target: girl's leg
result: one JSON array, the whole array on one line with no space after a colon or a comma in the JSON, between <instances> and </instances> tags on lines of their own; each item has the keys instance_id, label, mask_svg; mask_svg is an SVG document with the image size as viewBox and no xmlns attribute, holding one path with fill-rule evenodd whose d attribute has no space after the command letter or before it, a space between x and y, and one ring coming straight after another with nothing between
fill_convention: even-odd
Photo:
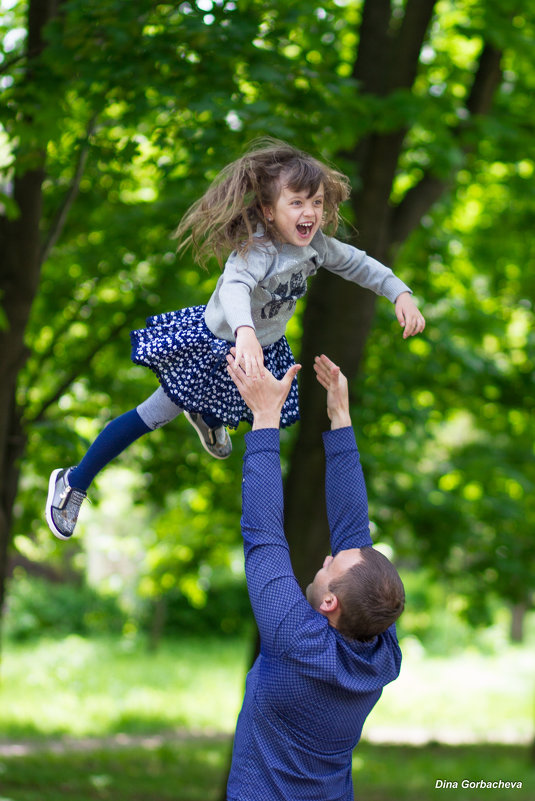
<instances>
[{"instance_id":1,"label":"girl's leg","mask_svg":"<svg viewBox=\"0 0 535 801\"><path fill-rule=\"evenodd\" d=\"M142 435L151 430L140 417L136 409L133 409L108 423L92 444L78 466L71 468L69 475L69 484L78 490L86 491L97 474L101 470L127 447Z\"/></svg>"},{"instance_id":2,"label":"girl's leg","mask_svg":"<svg viewBox=\"0 0 535 801\"><path fill-rule=\"evenodd\" d=\"M208 413L204 413L201 415L204 422L212 429L217 428L223 425L222 421L214 415Z\"/></svg>"},{"instance_id":3,"label":"girl's leg","mask_svg":"<svg viewBox=\"0 0 535 801\"><path fill-rule=\"evenodd\" d=\"M68 540L73 534L81 505L86 496L86 491L96 474L129 445L141 436L165 424L180 414L182 409L168 398L160 387L156 392L140 405L110 422L95 440L77 467L54 470L50 477L48 494L45 512L47 522L53 534L60 539Z\"/></svg>"},{"instance_id":4,"label":"girl's leg","mask_svg":"<svg viewBox=\"0 0 535 801\"><path fill-rule=\"evenodd\" d=\"M97 474L110 462L131 444L141 436L166 424L179 415L182 409L170 400L160 386L152 395L135 409L131 410L110 422L103 430L90 447L78 466L71 469L69 473L69 483L71 487L81 490L86 491Z\"/></svg>"}]
</instances>

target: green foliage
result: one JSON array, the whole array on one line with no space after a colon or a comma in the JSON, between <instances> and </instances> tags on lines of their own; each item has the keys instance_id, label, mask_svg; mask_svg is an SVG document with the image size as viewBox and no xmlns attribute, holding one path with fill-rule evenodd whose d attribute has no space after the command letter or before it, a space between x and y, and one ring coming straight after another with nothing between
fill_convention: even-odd
<instances>
[{"instance_id":1,"label":"green foliage","mask_svg":"<svg viewBox=\"0 0 535 801\"><path fill-rule=\"evenodd\" d=\"M24 643L5 640L2 658L2 681L0 688L2 731L11 737L108 736L119 734L147 734L176 729L205 730L232 733L243 697L243 686L250 650L249 639L226 636L187 637L183 635L164 640L156 652L148 647L148 639L142 636L103 636L85 637L71 634L66 637L47 638Z\"/></svg>"},{"instance_id":2,"label":"green foliage","mask_svg":"<svg viewBox=\"0 0 535 801\"><path fill-rule=\"evenodd\" d=\"M217 581L211 577L209 589L207 587L206 568L203 572L201 564L200 579L191 575L184 577L179 573L177 580L173 574L173 579L183 586L183 590L176 589L166 591L161 598L164 604L165 635L172 637L199 635L212 635L219 633L231 636L249 634L254 630L254 622L244 578L230 580L227 572L223 573ZM149 634L154 624L153 616L155 613L152 605L148 605L141 621L141 628Z\"/></svg>"},{"instance_id":3,"label":"green foliage","mask_svg":"<svg viewBox=\"0 0 535 801\"><path fill-rule=\"evenodd\" d=\"M348 172L357 191L361 178L348 155L367 134L407 131L391 200L394 209L425 174L450 179L450 192L396 256L396 272L414 287L428 320L426 335L404 343L384 301L379 303L376 330L368 345L364 384L356 389L355 417L362 431L372 510L380 537L393 544L399 558L430 567L455 595L466 596L465 613L474 622L487 621L496 597L508 602L527 601L534 568L531 535L534 525L533 420L533 240L524 234L533 227L533 9L504 0L437 3L412 92L365 95L353 78L362 3L328 2L313 10L307 2L214 3L209 12L194 4L67 0L46 31L44 53L25 55L25 3L15 4L3 17L4 50L0 137L3 215L18 213L10 188L14 173L21 174L46 152L42 228L44 244L61 234L45 263L26 341L31 353L18 383L17 396L29 437L14 525L18 545L62 569L84 562L74 542L66 549L51 542L41 512L49 469L59 463L76 463L100 428L111 418L136 405L156 387L151 374L129 363L129 329L143 326L146 315L207 301L218 273L201 273L187 253L177 260L171 235L183 211L201 194L210 179L256 135L279 135L326 157ZM140 593L150 604L168 595L170 621L210 604L212 577L229 568L238 543L241 431L234 438L235 454L221 469L199 453L195 433L180 423L121 456L122 463L144 475L134 500L154 511ZM504 77L491 114L471 121L466 104L484 41L504 48ZM402 23L404 4L397 3L390 34ZM243 597L233 590L230 617L235 620ZM68 212L64 226L57 223L66 203ZM299 320L290 333L298 347Z\"/></svg>"},{"instance_id":4,"label":"green foliage","mask_svg":"<svg viewBox=\"0 0 535 801\"><path fill-rule=\"evenodd\" d=\"M7 637L14 640L26 640L52 634L56 636L73 633L84 635L103 633L121 633L126 617L119 607L116 599L104 596L88 586L69 583L59 584L33 576L19 575L11 584L3 628Z\"/></svg>"},{"instance_id":5,"label":"green foliage","mask_svg":"<svg viewBox=\"0 0 535 801\"><path fill-rule=\"evenodd\" d=\"M220 739L181 739L174 742L163 742L163 738L156 738L149 748L137 746L123 748L101 747L84 754L74 752L53 755L40 752L20 758L0 760L3 792L18 801L69 801L93 801L112 797L117 801L132 801L136 799L167 801L215 801L220 795L229 748L229 743Z\"/></svg>"},{"instance_id":6,"label":"green foliage","mask_svg":"<svg viewBox=\"0 0 535 801\"><path fill-rule=\"evenodd\" d=\"M532 540L535 489L533 371L535 352L532 272L520 267L533 261L533 245L519 230L526 220L520 212L532 169L521 162L494 162L475 184L462 173L453 209L439 207L427 224L405 247L399 261L407 266L408 280L426 300L427 328L424 336L405 345L392 339L387 309L379 307L377 328L369 343L366 381L359 393L355 416L361 423L365 439L364 456L370 476L372 514L381 535L388 537L399 555L432 566L436 577L445 580L452 593L466 595L465 616L475 624L489 623L494 598L506 598L513 603L529 602L530 577L535 567ZM429 263L427 281L413 266L422 263ZM510 248L503 246L505 231L515 231ZM513 198L505 188L512 179L516 187ZM378 371L381 375L381 394L376 384Z\"/></svg>"}]
</instances>

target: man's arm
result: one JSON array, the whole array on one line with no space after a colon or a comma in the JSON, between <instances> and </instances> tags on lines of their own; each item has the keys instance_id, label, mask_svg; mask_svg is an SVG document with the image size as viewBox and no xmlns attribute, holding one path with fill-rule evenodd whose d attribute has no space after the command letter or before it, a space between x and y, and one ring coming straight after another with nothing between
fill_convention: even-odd
<instances>
[{"instance_id":1,"label":"man's arm","mask_svg":"<svg viewBox=\"0 0 535 801\"><path fill-rule=\"evenodd\" d=\"M369 528L368 503L365 483L354 433L351 424L347 380L338 367L324 355L316 357L314 367L318 381L327 391L327 410L331 423L331 430L323 435L326 458L326 476L325 480L327 511L331 536L331 547L333 555L341 550L372 545Z\"/></svg>"},{"instance_id":2,"label":"man's arm","mask_svg":"<svg viewBox=\"0 0 535 801\"><path fill-rule=\"evenodd\" d=\"M294 576L283 525L283 495L279 447L279 431L273 428L252 430L245 435L246 447L243 470L241 527L244 545L245 569L249 597L260 635L263 654L279 654L287 649L304 614L309 612L310 608Z\"/></svg>"},{"instance_id":3,"label":"man's arm","mask_svg":"<svg viewBox=\"0 0 535 801\"><path fill-rule=\"evenodd\" d=\"M229 356L228 372L246 402L253 412L253 430L245 435L246 451L244 458L242 492L242 516L241 523L244 545L246 578L251 604L259 630L264 654L280 653L288 647L298 625L311 610L294 576L284 530L283 495L279 445L279 426L281 409L299 365L292 367L281 381L277 381L267 370L265 378L255 380L239 368L236 372L233 356Z\"/></svg>"}]
</instances>

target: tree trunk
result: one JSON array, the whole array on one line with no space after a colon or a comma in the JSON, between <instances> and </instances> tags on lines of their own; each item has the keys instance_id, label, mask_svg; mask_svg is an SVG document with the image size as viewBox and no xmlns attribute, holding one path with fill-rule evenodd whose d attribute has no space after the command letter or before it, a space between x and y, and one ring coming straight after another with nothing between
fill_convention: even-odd
<instances>
[{"instance_id":1,"label":"tree trunk","mask_svg":"<svg viewBox=\"0 0 535 801\"><path fill-rule=\"evenodd\" d=\"M340 365L344 373L350 378L354 375L361 361L365 344L373 319L376 298L374 294L355 285L350 285L324 271L315 278L310 290L305 314L300 362L304 365L300 377L300 389L301 421L291 457L290 467L285 483L285 527L292 554L292 562L297 579L302 586L310 581L329 550L329 544L324 495L324 461L321 435L329 426L326 410L325 393L316 380L312 367L314 356L324 353ZM325 322L336 317L336 323Z\"/></svg>"},{"instance_id":2,"label":"tree trunk","mask_svg":"<svg viewBox=\"0 0 535 801\"><path fill-rule=\"evenodd\" d=\"M312 579L330 548L325 512L323 452L321 434L328 426L324 390L318 383L311 368L315 356L325 353L337 363L351 383L359 371L374 316L376 297L373 293L322 271L311 283L303 325L300 384L301 423L298 436L292 452L289 471L285 483L285 523L296 577L302 586ZM352 206L359 230L358 246L380 261L387 261L392 241L392 214L389 200L405 133L404 129L385 134L374 134L357 143L352 154L344 154L353 161L356 174L360 176L360 188L352 197ZM391 69L379 76L371 65L377 61L362 56L367 52L378 52L388 33L384 14L378 14L378 5L369 0L365 4L354 76L360 81L363 90L384 94L403 85L409 88L415 78L419 55L433 11L434 2L407 3L406 21L390 48L395 55Z\"/></svg>"},{"instance_id":3,"label":"tree trunk","mask_svg":"<svg viewBox=\"0 0 535 801\"><path fill-rule=\"evenodd\" d=\"M15 198L21 213L15 221L2 220L0 231L0 249L3 255L1 286L8 327L0 333L0 485L1 491L0 526L0 608L4 599L8 549L12 519L12 511L18 485L19 471L19 461L25 448L26 436L21 425L21 411L16 402L16 383L18 374L24 365L28 354L24 341L24 334L39 281L39 222L41 214L41 186L43 178L43 170L34 170L15 180Z\"/></svg>"},{"instance_id":4,"label":"tree trunk","mask_svg":"<svg viewBox=\"0 0 535 801\"><path fill-rule=\"evenodd\" d=\"M527 603L518 603L513 605L511 611L511 619L510 638L513 643L522 643L524 640L524 628L525 616L528 610L528 607Z\"/></svg>"},{"instance_id":5,"label":"tree trunk","mask_svg":"<svg viewBox=\"0 0 535 801\"><path fill-rule=\"evenodd\" d=\"M26 435L21 424L21 410L17 404L16 395L17 376L24 365L28 354L24 341L24 334L39 283L41 262L40 257L40 226L42 206L42 185L44 177L44 153L40 142L25 150L24 157L16 162L16 175L14 181L14 196L19 212L17 219L0 218L0 250L3 259L0 280L1 300L7 320L7 327L0 332L0 616L6 589L7 564L12 522L12 512L18 486L20 462L26 443ZM44 46L42 35L43 28L57 11L57 0L31 0L28 11L28 37L27 44L28 62L26 81L36 80L30 61L40 54ZM32 123L26 114L26 124Z\"/></svg>"}]
</instances>

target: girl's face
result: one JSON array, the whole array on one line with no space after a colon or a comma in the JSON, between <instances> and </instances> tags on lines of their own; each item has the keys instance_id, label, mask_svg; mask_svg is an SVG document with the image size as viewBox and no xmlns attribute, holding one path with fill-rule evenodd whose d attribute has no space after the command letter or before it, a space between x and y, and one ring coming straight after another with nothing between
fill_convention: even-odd
<instances>
[{"instance_id":1,"label":"girl's face","mask_svg":"<svg viewBox=\"0 0 535 801\"><path fill-rule=\"evenodd\" d=\"M324 187L321 183L316 193L308 198L308 191L294 191L287 185L283 185L279 196L274 205L266 207L264 211L266 217L275 227L282 242L302 247L308 245L321 225L324 207Z\"/></svg>"}]
</instances>

